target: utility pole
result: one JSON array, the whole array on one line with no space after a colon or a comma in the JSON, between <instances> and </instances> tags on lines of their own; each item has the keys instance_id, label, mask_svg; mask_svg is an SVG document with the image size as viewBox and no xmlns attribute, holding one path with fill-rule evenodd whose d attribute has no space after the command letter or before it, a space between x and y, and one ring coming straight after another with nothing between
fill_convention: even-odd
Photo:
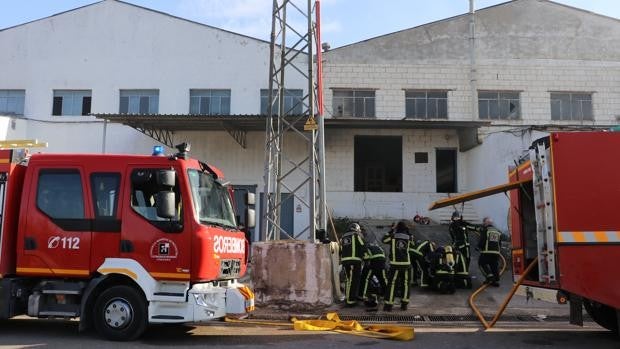
<instances>
[{"instance_id":1,"label":"utility pole","mask_svg":"<svg viewBox=\"0 0 620 349\"><path fill-rule=\"evenodd\" d=\"M264 190L265 195L261 209L261 241L306 237L314 242L317 229L326 229L324 136L324 124L322 114L322 90L320 74L321 47L319 29L320 24L319 20L320 4L318 0L273 0L269 79L269 104L266 123ZM281 224L282 204L293 199L308 210L308 225L302 228L286 230ZM307 89L300 98L289 93L291 77L298 79L300 75L307 80ZM292 148L297 148L299 141L306 145L307 153L301 160ZM293 115L292 111L302 105L302 113Z\"/></svg>"}]
</instances>

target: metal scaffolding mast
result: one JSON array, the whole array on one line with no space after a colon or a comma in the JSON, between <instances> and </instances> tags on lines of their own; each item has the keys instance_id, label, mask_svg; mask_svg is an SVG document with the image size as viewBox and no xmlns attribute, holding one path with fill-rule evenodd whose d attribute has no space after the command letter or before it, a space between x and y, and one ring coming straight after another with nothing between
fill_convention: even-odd
<instances>
[{"instance_id":1,"label":"metal scaffolding mast","mask_svg":"<svg viewBox=\"0 0 620 349\"><path fill-rule=\"evenodd\" d=\"M282 238L293 238L308 237L311 241L315 240L317 229L326 229L324 136L324 126L322 114L321 62L319 15L320 5L318 0L273 0L269 80L269 104L266 125L266 138L264 203L261 208L261 240L278 240ZM287 232L280 222L282 203L294 199L308 210L308 226ZM292 77L298 79L300 75L307 80L307 90L300 99L287 92ZM290 149L293 145L298 149L299 141L307 145L308 153L301 158ZM302 114L298 112L301 103ZM297 109L297 114L290 115Z\"/></svg>"}]
</instances>

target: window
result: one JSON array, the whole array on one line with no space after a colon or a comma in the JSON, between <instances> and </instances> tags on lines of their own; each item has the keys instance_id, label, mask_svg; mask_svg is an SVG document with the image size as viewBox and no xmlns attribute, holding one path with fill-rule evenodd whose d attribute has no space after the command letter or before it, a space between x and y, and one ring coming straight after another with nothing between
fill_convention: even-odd
<instances>
[{"instance_id":1,"label":"window","mask_svg":"<svg viewBox=\"0 0 620 349\"><path fill-rule=\"evenodd\" d=\"M415 152L414 156L415 158L415 163L428 163L428 153L426 152Z\"/></svg>"},{"instance_id":2,"label":"window","mask_svg":"<svg viewBox=\"0 0 620 349\"><path fill-rule=\"evenodd\" d=\"M81 179L80 173L75 170L45 170L40 172L38 181L37 194L37 207L44 213L51 218L58 219L81 219L85 218L84 209L84 204Z\"/></svg>"},{"instance_id":3,"label":"window","mask_svg":"<svg viewBox=\"0 0 620 349\"><path fill-rule=\"evenodd\" d=\"M405 91L406 115L407 118L424 119L448 119L447 102L447 91Z\"/></svg>"},{"instance_id":4,"label":"window","mask_svg":"<svg viewBox=\"0 0 620 349\"><path fill-rule=\"evenodd\" d=\"M371 90L333 90L333 100L334 116L343 117L350 117L371 118L375 117L375 91Z\"/></svg>"},{"instance_id":5,"label":"window","mask_svg":"<svg viewBox=\"0 0 620 349\"><path fill-rule=\"evenodd\" d=\"M572 121L593 120L592 103L592 93L550 93L551 109L551 120L568 120Z\"/></svg>"},{"instance_id":6,"label":"window","mask_svg":"<svg viewBox=\"0 0 620 349\"><path fill-rule=\"evenodd\" d=\"M100 219L112 218L116 217L116 213L118 204L119 187L120 179L120 174L116 173L93 173L91 176L91 184L95 218Z\"/></svg>"},{"instance_id":7,"label":"window","mask_svg":"<svg viewBox=\"0 0 620 349\"><path fill-rule=\"evenodd\" d=\"M402 192L402 138L393 136L356 136L354 143L354 190L357 192Z\"/></svg>"},{"instance_id":8,"label":"window","mask_svg":"<svg viewBox=\"0 0 620 349\"><path fill-rule=\"evenodd\" d=\"M158 222L162 223L166 223L170 221L181 221L182 213L181 195L177 175L176 185L171 188L159 185L157 179L159 171L165 169L134 169L131 175L131 206L135 212L161 229L168 227L164 224L157 224ZM175 194L176 217L171 220L157 216L157 194L161 191L167 191L172 190Z\"/></svg>"},{"instance_id":9,"label":"window","mask_svg":"<svg viewBox=\"0 0 620 349\"><path fill-rule=\"evenodd\" d=\"M24 115L25 90L0 90L0 115Z\"/></svg>"},{"instance_id":10,"label":"window","mask_svg":"<svg viewBox=\"0 0 620 349\"><path fill-rule=\"evenodd\" d=\"M284 105L285 115L301 115L303 112L303 90L299 89L287 89L284 93ZM265 89L261 89L260 93L261 105L261 115L267 115L269 111L269 90ZM274 105L274 112L276 115L279 111L279 102L277 96ZM275 90L274 94L278 92Z\"/></svg>"},{"instance_id":11,"label":"window","mask_svg":"<svg viewBox=\"0 0 620 349\"><path fill-rule=\"evenodd\" d=\"M124 114L158 114L158 102L159 90L120 90L120 104L119 113Z\"/></svg>"},{"instance_id":12,"label":"window","mask_svg":"<svg viewBox=\"0 0 620 349\"><path fill-rule=\"evenodd\" d=\"M201 115L226 115L230 114L231 92L230 90L224 90L194 89L190 91L190 114Z\"/></svg>"},{"instance_id":13,"label":"window","mask_svg":"<svg viewBox=\"0 0 620 349\"><path fill-rule=\"evenodd\" d=\"M479 91L478 96L479 118L484 119L496 120L500 119L505 120L513 120L520 119L520 103L519 92L506 92L484 91Z\"/></svg>"},{"instance_id":14,"label":"window","mask_svg":"<svg viewBox=\"0 0 620 349\"><path fill-rule=\"evenodd\" d=\"M195 213L201 223L206 224L210 224L234 228L236 227L234 211L231 198L228 189L216 181L213 176L207 173L193 169L189 169L188 172L189 181L191 189Z\"/></svg>"},{"instance_id":15,"label":"window","mask_svg":"<svg viewBox=\"0 0 620 349\"><path fill-rule=\"evenodd\" d=\"M436 191L439 193L453 193L457 192L457 154L455 149L436 149Z\"/></svg>"},{"instance_id":16,"label":"window","mask_svg":"<svg viewBox=\"0 0 620 349\"><path fill-rule=\"evenodd\" d=\"M91 90L54 90L52 115L57 116L65 116L88 115L91 111Z\"/></svg>"}]
</instances>

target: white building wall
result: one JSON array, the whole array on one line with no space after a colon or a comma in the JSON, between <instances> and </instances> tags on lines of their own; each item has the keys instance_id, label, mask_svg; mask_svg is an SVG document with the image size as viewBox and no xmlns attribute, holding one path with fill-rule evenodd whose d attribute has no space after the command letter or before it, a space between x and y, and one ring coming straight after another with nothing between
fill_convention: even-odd
<instances>
[{"instance_id":1,"label":"white building wall","mask_svg":"<svg viewBox=\"0 0 620 349\"><path fill-rule=\"evenodd\" d=\"M101 152L103 122L88 116L52 116L53 89L92 90L92 113L119 113L119 89L159 89L159 114L187 114L189 110L189 89L231 89L231 114L258 114L260 110L260 89L268 89L269 43L185 20L117 1L108 0L34 22L0 31L0 47L7 48L0 51L0 89L26 89L25 118L36 120L28 123L22 135L47 141L51 145L47 151L58 152L74 151L76 142L85 152ZM155 142L127 127L108 126L108 151L144 153ZM289 71L287 75L288 88L307 89L307 83L296 71ZM14 137L9 133L2 133L0 138ZM84 122L77 126L72 122Z\"/></svg>"},{"instance_id":2,"label":"white building wall","mask_svg":"<svg viewBox=\"0 0 620 349\"><path fill-rule=\"evenodd\" d=\"M435 155L435 150L439 148L458 148L458 140L455 131L433 130L378 130L332 130L326 133L326 162L328 205L336 217L388 219L411 219L418 213L425 215L431 214L434 218L438 218L436 212L432 213L427 211L429 203L447 194L436 194ZM402 149L403 173L402 192L354 192L354 140L356 136L402 136ZM414 152L428 152L428 163L414 163ZM457 179L459 187L465 182L466 172L460 170ZM457 153L457 167L463 162L462 153Z\"/></svg>"}]
</instances>

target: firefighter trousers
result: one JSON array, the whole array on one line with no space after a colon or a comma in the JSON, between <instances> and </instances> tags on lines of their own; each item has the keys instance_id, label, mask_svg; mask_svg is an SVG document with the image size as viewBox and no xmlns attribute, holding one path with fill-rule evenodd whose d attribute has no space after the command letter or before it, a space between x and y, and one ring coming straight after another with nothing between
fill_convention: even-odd
<instances>
[{"instance_id":1,"label":"firefighter trousers","mask_svg":"<svg viewBox=\"0 0 620 349\"><path fill-rule=\"evenodd\" d=\"M499 282L499 254L491 253L481 253L478 262L480 268L482 272L485 277L487 282Z\"/></svg>"},{"instance_id":2,"label":"firefighter trousers","mask_svg":"<svg viewBox=\"0 0 620 349\"><path fill-rule=\"evenodd\" d=\"M418 270L419 280L419 286L422 287L428 287L430 284L430 275L429 268L430 266L428 262L422 258L417 258L415 261L416 269Z\"/></svg>"},{"instance_id":3,"label":"firefighter trousers","mask_svg":"<svg viewBox=\"0 0 620 349\"><path fill-rule=\"evenodd\" d=\"M409 303L409 278L411 266L410 264L401 266L401 265L393 266L395 265L390 265L388 276L388 285L385 296L385 304L392 305L394 304L394 300L397 296L401 298L401 303L405 304Z\"/></svg>"},{"instance_id":4,"label":"firefighter trousers","mask_svg":"<svg viewBox=\"0 0 620 349\"><path fill-rule=\"evenodd\" d=\"M344 261L342 263L343 269L345 273L346 278L345 295L346 305L353 305L357 303L362 269L362 261Z\"/></svg>"},{"instance_id":5,"label":"firefighter trousers","mask_svg":"<svg viewBox=\"0 0 620 349\"><path fill-rule=\"evenodd\" d=\"M458 244L457 249L463 258L464 259L466 271L469 271L469 268L471 260L470 245L462 244L464 245L459 245Z\"/></svg>"},{"instance_id":6,"label":"firefighter trousers","mask_svg":"<svg viewBox=\"0 0 620 349\"><path fill-rule=\"evenodd\" d=\"M385 261L382 260L378 261L373 261L371 260L368 265L363 268L361 279L361 286L360 295L364 300L368 300L371 291L370 288L370 282L373 276L375 276L379 283L379 289L372 292L376 295L380 295L384 294L387 286L387 277L385 267Z\"/></svg>"}]
</instances>

